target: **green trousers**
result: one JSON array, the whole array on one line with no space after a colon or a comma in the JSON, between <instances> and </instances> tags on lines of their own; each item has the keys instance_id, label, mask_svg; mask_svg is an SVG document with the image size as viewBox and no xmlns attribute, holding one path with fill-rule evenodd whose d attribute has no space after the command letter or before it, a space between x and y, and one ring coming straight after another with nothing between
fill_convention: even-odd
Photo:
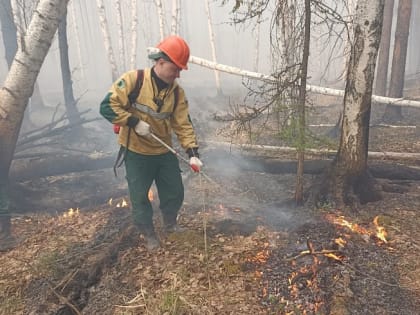
<instances>
[{"instance_id":1,"label":"green trousers","mask_svg":"<svg viewBox=\"0 0 420 315\"><path fill-rule=\"evenodd\" d=\"M10 205L9 192L7 183L0 183L0 216L10 216Z\"/></svg>"},{"instance_id":2,"label":"green trousers","mask_svg":"<svg viewBox=\"0 0 420 315\"><path fill-rule=\"evenodd\" d=\"M153 210L152 206L148 198L148 192L154 180L156 185L160 202L160 207L164 219L171 220L176 219L178 212L182 205L184 198L184 187L182 181L178 158L171 152L159 155L146 155L140 154L127 150L125 161L126 177L128 185L132 209L132 213L134 224L141 226L152 226Z\"/></svg>"}]
</instances>

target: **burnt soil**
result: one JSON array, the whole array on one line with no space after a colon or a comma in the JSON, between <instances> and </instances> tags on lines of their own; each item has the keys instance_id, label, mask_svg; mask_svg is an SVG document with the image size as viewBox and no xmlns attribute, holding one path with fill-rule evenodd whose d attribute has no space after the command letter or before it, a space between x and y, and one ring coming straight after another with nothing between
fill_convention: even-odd
<instances>
[{"instance_id":1,"label":"burnt soil","mask_svg":"<svg viewBox=\"0 0 420 315\"><path fill-rule=\"evenodd\" d=\"M185 202L180 212L179 221L186 231L167 235L161 229L158 199L154 190L155 223L162 246L153 252L147 250L142 239L130 229L130 207L122 204L129 197L111 194L100 204L80 207L75 197L73 209L61 208L58 201L55 213L38 208L13 215L13 232L19 243L15 249L0 254L0 314L342 314L415 315L420 308L420 218L420 182L415 180L377 179L386 188L381 201L363 205L357 209L337 209L329 204L296 207L293 201L295 178L294 173L271 174L251 167L247 155L217 151L208 146L202 149L206 175L213 181L184 169ZM377 125L371 128L370 150L418 153L420 146L418 128L392 128ZM324 119L337 111L339 107L329 105L316 110L311 123L335 123ZM383 163L407 165L415 169L419 168L418 160L383 161ZM415 125L420 116L414 111L405 115L404 125ZM306 192L317 180L317 175L309 174L304 176ZM280 141L271 139L262 144L283 145ZM383 230L387 233L385 239L379 239L377 232ZM69 189L79 194L77 181ZM88 192L83 184L85 194L95 194L95 186ZM374 118L382 112L380 108L372 113ZM60 179L56 178L58 188Z\"/></svg>"}]
</instances>

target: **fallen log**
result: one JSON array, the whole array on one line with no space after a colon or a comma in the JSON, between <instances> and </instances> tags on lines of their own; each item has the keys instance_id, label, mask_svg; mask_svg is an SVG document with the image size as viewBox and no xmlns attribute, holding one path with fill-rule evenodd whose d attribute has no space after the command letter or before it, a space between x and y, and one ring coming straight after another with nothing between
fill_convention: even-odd
<instances>
[{"instance_id":1,"label":"fallen log","mask_svg":"<svg viewBox=\"0 0 420 315\"><path fill-rule=\"evenodd\" d=\"M12 182L10 191L12 207L12 212L19 213L43 211L43 212L56 213L64 212L71 208L92 208L107 203L111 198L117 200L126 196L128 191L123 171L118 178L115 177L111 168L106 169L79 172L53 176L47 176L19 182Z\"/></svg>"},{"instance_id":2,"label":"fallen log","mask_svg":"<svg viewBox=\"0 0 420 315\"><path fill-rule=\"evenodd\" d=\"M211 141L205 141L206 145L216 146L228 149L231 151L255 151L268 152L291 153L296 153L296 148L284 146L259 145L245 144L235 144L227 142ZM368 157L371 158L385 160L420 160L420 153L398 152L376 152L368 151ZM305 152L312 155L331 157L335 156L337 152L336 150L324 149L306 149Z\"/></svg>"},{"instance_id":3,"label":"fallen log","mask_svg":"<svg viewBox=\"0 0 420 315\"><path fill-rule=\"evenodd\" d=\"M49 176L53 176L76 172L81 172L91 170L98 170L106 168L112 168L116 158L116 153L95 152L88 154L77 154L58 152L59 153L48 152L50 153L37 154L32 159L29 155L26 159L13 160L10 172L10 179L13 181L20 181Z\"/></svg>"}]
</instances>

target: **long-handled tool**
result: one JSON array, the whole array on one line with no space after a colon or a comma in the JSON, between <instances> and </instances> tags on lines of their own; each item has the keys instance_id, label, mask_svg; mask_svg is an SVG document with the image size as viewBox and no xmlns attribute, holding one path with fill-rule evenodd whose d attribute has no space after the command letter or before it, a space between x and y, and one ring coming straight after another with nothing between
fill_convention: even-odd
<instances>
[{"instance_id":1,"label":"long-handled tool","mask_svg":"<svg viewBox=\"0 0 420 315\"><path fill-rule=\"evenodd\" d=\"M192 165L190 164L188 159L187 159L181 155L173 148L167 144L153 133L150 133L151 137L154 139L170 151L174 154L184 162L188 164L193 170L193 171L198 172L211 182L215 184L216 184L214 180L213 180L206 174L194 165Z\"/></svg>"}]
</instances>

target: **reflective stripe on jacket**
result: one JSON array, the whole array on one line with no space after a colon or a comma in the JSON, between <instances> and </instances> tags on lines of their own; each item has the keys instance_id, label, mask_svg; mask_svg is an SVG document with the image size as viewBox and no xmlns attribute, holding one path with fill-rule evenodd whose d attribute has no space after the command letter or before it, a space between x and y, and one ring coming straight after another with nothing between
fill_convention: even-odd
<instances>
[{"instance_id":1,"label":"reflective stripe on jacket","mask_svg":"<svg viewBox=\"0 0 420 315\"><path fill-rule=\"evenodd\" d=\"M127 120L130 116L134 116L150 124L152 132L170 146L172 146L172 141L171 134L173 130L178 138L180 145L185 149L198 147L195 133L189 116L188 105L184 90L175 82L167 88L161 90L159 94L154 96L154 91L157 94L158 89L154 81L151 76L151 69L147 67L144 71L144 76L141 90L136 101L138 109L130 104L128 99L128 95L135 86L137 75L136 70L130 71L123 74L111 87L105 99L101 104L100 113L108 120L113 123L121 126L118 139L119 144L126 146L128 134L130 129L127 125ZM134 132L134 128L131 128L128 145L128 149L135 152L148 155L161 154L169 151L155 140L139 136ZM163 100L163 104L159 112L157 104L153 100L155 96ZM174 88L178 85L178 101L176 106L174 106L175 98Z\"/></svg>"}]
</instances>

